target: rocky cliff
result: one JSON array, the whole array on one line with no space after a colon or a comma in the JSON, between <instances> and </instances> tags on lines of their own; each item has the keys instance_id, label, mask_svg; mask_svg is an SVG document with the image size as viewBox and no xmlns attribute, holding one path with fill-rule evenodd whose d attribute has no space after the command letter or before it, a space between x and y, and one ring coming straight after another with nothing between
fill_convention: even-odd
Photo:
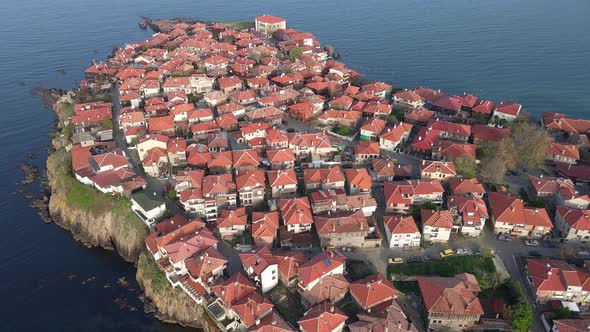
<instances>
[{"instance_id":1,"label":"rocky cliff","mask_svg":"<svg viewBox=\"0 0 590 332\"><path fill-rule=\"evenodd\" d=\"M129 200L123 197L102 194L93 188L84 185L75 180L69 173L69 168L70 159L69 154L64 149L60 149L50 155L47 162L47 173L51 194L49 202L49 213L56 223L62 227L69 230L77 240L89 246L99 246L110 249L115 249L125 260L136 263L144 245L144 240L148 234L148 229L131 210Z\"/></svg>"},{"instance_id":2,"label":"rocky cliff","mask_svg":"<svg viewBox=\"0 0 590 332\"><path fill-rule=\"evenodd\" d=\"M94 188L78 182L73 176L71 166L71 154L66 150L63 135L57 134L53 142L55 151L50 154L47 161L47 184L51 193L48 204L49 215L55 223L71 232L75 239L89 246L99 246L116 251L128 262L136 263L138 268L136 277L145 294L146 311L154 312L157 318L166 322L177 323L187 326L202 328L208 332L216 329L209 319L202 306L198 305L179 289L172 288L165 276L157 267L151 256L145 252L144 240L149 233L147 226L132 212L129 199L118 195L109 195L101 193ZM58 119L57 128L64 128L63 106L58 103L53 107Z\"/></svg>"},{"instance_id":3,"label":"rocky cliff","mask_svg":"<svg viewBox=\"0 0 590 332\"><path fill-rule=\"evenodd\" d=\"M160 320L178 323L182 325L201 328L207 331L218 330L215 326L209 319L202 306L197 304L184 292L180 289L176 289L171 286L162 271L159 270L150 254L144 251L140 254L136 277L139 284L144 291L147 299L146 304L146 310L153 310L155 314Z\"/></svg>"}]
</instances>

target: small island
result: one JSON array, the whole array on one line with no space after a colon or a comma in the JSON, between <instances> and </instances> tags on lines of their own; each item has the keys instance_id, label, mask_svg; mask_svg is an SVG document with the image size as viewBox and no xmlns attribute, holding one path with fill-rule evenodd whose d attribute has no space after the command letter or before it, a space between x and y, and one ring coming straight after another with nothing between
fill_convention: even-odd
<instances>
[{"instance_id":1,"label":"small island","mask_svg":"<svg viewBox=\"0 0 590 332\"><path fill-rule=\"evenodd\" d=\"M588 183L590 179L588 130L590 121L544 112L539 123L515 101L490 101L468 93L449 94L430 88L399 89L385 82L371 81L340 62L333 46L321 44L312 33L289 28L285 19L266 14L250 22L203 22L190 19L152 20L144 17L139 25L157 32L145 41L125 44L103 62L94 62L85 72L85 79L72 91L50 90L57 124L47 165L49 216L84 244L112 249L137 267L137 280L145 293L146 309L162 320L211 331L361 331L386 330L405 331L493 329L536 330L545 326L582 326L578 305L587 305L590 270L571 261L589 258L589 252L580 249L590 236ZM558 299L567 304L555 309L547 304Z\"/></svg>"}]
</instances>

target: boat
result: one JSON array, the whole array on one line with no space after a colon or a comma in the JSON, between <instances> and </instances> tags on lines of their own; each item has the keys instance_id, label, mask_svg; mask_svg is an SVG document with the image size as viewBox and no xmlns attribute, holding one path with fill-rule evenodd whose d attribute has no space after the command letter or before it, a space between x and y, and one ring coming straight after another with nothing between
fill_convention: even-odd
<instances>
[{"instance_id":1,"label":"boat","mask_svg":"<svg viewBox=\"0 0 590 332\"><path fill-rule=\"evenodd\" d=\"M147 29L148 25L146 20L144 19L143 19L138 22L140 23L138 23L140 28L143 29Z\"/></svg>"}]
</instances>

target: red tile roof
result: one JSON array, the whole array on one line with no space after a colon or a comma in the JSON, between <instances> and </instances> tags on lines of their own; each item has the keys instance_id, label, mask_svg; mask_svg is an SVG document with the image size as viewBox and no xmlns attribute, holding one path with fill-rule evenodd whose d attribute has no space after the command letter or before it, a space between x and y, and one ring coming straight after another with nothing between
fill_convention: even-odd
<instances>
[{"instance_id":1,"label":"red tile roof","mask_svg":"<svg viewBox=\"0 0 590 332\"><path fill-rule=\"evenodd\" d=\"M313 224L313 218L309 200L307 197L300 197L302 198L280 199L279 202L279 209L285 225L294 224Z\"/></svg>"},{"instance_id":2,"label":"red tile roof","mask_svg":"<svg viewBox=\"0 0 590 332\"><path fill-rule=\"evenodd\" d=\"M385 302L396 298L399 292L381 272L356 281L350 285L350 292L352 296L363 309L367 310Z\"/></svg>"},{"instance_id":3,"label":"red tile roof","mask_svg":"<svg viewBox=\"0 0 590 332\"><path fill-rule=\"evenodd\" d=\"M267 171L269 182L270 187L274 187L290 185L297 185L297 177L295 173L294 169L286 169L284 170L271 170Z\"/></svg>"},{"instance_id":4,"label":"red tile roof","mask_svg":"<svg viewBox=\"0 0 590 332\"><path fill-rule=\"evenodd\" d=\"M561 156L574 159L575 160L580 160L580 154L577 145L561 144L555 143L551 143L546 147L545 152L546 153L553 156Z\"/></svg>"},{"instance_id":5,"label":"red tile roof","mask_svg":"<svg viewBox=\"0 0 590 332\"><path fill-rule=\"evenodd\" d=\"M258 167L260 164L260 160L258 155L256 151L252 149L246 150L240 150L232 152L233 164L234 168L249 167Z\"/></svg>"},{"instance_id":6,"label":"red tile roof","mask_svg":"<svg viewBox=\"0 0 590 332\"><path fill-rule=\"evenodd\" d=\"M272 237L276 237L277 231L279 227L279 219L278 212L252 212L252 238Z\"/></svg>"},{"instance_id":7,"label":"red tile roof","mask_svg":"<svg viewBox=\"0 0 590 332\"><path fill-rule=\"evenodd\" d=\"M419 233L419 230L412 216L392 215L384 215L383 218L383 222L385 226L393 234L410 234Z\"/></svg>"},{"instance_id":8,"label":"red tile roof","mask_svg":"<svg viewBox=\"0 0 590 332\"><path fill-rule=\"evenodd\" d=\"M590 290L590 274L580 269L577 269L566 262L562 260L540 258L536 259L530 258L527 261L527 271L534 288L536 292L543 291L566 291L570 287L580 287L586 291Z\"/></svg>"},{"instance_id":9,"label":"red tile roof","mask_svg":"<svg viewBox=\"0 0 590 332\"><path fill-rule=\"evenodd\" d=\"M221 281L211 287L213 292L223 301L223 303L230 306L249 295L256 292L256 287L240 272L223 281Z\"/></svg>"},{"instance_id":10,"label":"red tile roof","mask_svg":"<svg viewBox=\"0 0 590 332\"><path fill-rule=\"evenodd\" d=\"M300 329L305 332L331 332L345 323L348 318L341 310L335 307L327 301L321 302L323 303L318 304L305 313L304 317L298 321Z\"/></svg>"},{"instance_id":11,"label":"red tile roof","mask_svg":"<svg viewBox=\"0 0 590 332\"><path fill-rule=\"evenodd\" d=\"M263 297L257 293L253 292L240 300L236 301L232 306L232 310L236 313L242 323L243 324L248 327L255 325L259 320L270 312L273 308L273 304L268 299Z\"/></svg>"},{"instance_id":12,"label":"red tile roof","mask_svg":"<svg viewBox=\"0 0 590 332\"><path fill-rule=\"evenodd\" d=\"M468 179L460 178L454 178L449 180L448 184L451 191L454 195L462 195L473 194L482 195L486 192L482 184L480 184L477 178Z\"/></svg>"},{"instance_id":13,"label":"red tile roof","mask_svg":"<svg viewBox=\"0 0 590 332\"><path fill-rule=\"evenodd\" d=\"M344 174L339 166L334 166L327 168L308 168L304 169L304 182L307 184L313 184L318 183L327 184L339 182L344 182L345 180Z\"/></svg>"},{"instance_id":14,"label":"red tile roof","mask_svg":"<svg viewBox=\"0 0 590 332\"><path fill-rule=\"evenodd\" d=\"M265 15L264 15L256 17L256 20L260 22L272 24L278 24L276 23L286 22L286 20L272 15L267 14Z\"/></svg>"},{"instance_id":15,"label":"red tile roof","mask_svg":"<svg viewBox=\"0 0 590 332\"><path fill-rule=\"evenodd\" d=\"M346 169L345 172L346 179L349 185L358 187L362 190L370 190L372 187L372 179L368 172L366 168L360 168L356 169Z\"/></svg>"},{"instance_id":16,"label":"red tile roof","mask_svg":"<svg viewBox=\"0 0 590 332\"><path fill-rule=\"evenodd\" d=\"M437 228L449 228L449 229L453 227L453 217L450 210L439 210L421 209L421 217L423 226L429 226Z\"/></svg>"},{"instance_id":17,"label":"red tile roof","mask_svg":"<svg viewBox=\"0 0 590 332\"><path fill-rule=\"evenodd\" d=\"M586 210L576 209L564 206L557 206L556 214L560 216L566 224L570 226L572 229L590 231L590 210Z\"/></svg>"},{"instance_id":18,"label":"red tile roof","mask_svg":"<svg viewBox=\"0 0 590 332\"><path fill-rule=\"evenodd\" d=\"M418 277L418 283L420 290L426 309L429 313L440 313L464 315L483 315L483 309L477 297L474 293L479 291L479 286L474 276L466 274L469 279L461 278L459 276L444 278L446 277Z\"/></svg>"},{"instance_id":19,"label":"red tile roof","mask_svg":"<svg viewBox=\"0 0 590 332\"><path fill-rule=\"evenodd\" d=\"M431 161L423 160L420 164L420 168L421 172L434 173L440 173L446 175L454 176L457 174L454 162L438 161Z\"/></svg>"},{"instance_id":20,"label":"red tile roof","mask_svg":"<svg viewBox=\"0 0 590 332\"><path fill-rule=\"evenodd\" d=\"M336 269L343 266L345 263L345 256L338 252L330 249L322 252L314 257L306 263L302 264L298 267L298 273L300 282L305 285L308 285L314 281L317 280L325 275L329 274Z\"/></svg>"}]
</instances>

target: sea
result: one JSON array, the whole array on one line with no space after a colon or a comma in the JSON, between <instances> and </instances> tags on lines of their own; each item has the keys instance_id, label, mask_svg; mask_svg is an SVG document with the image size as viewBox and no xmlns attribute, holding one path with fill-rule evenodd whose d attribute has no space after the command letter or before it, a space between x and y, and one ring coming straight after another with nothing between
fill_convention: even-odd
<instances>
[{"instance_id":1,"label":"sea","mask_svg":"<svg viewBox=\"0 0 590 332\"><path fill-rule=\"evenodd\" d=\"M75 241L69 233L53 224L44 224L23 194L19 193L18 182L24 177L17 165L28 161L43 170L53 116L30 92L35 87L71 88L83 79L83 72L93 59L104 60L114 47L148 38L154 32L140 29L137 24L141 16L155 18L188 17L202 20L232 21L253 20L255 16L267 13L286 18L290 27L311 32L323 43L331 44L343 56L341 60L370 80L380 80L402 88L426 86L456 94L466 92L497 101L504 99L522 103L525 109L536 116L545 111L562 112L572 117L589 118L590 92L590 0L451 0L447 1L429 0L239 0L234 1L214 0L185 1L175 0L105 0L97 1L51 0L0 0L0 157L0 218L1 222L0 261L0 331L180 331L185 329L175 325L161 323L150 314L144 314L134 276L136 270L113 252L97 248L88 248ZM37 192L39 183L23 187L26 191Z\"/></svg>"}]
</instances>

